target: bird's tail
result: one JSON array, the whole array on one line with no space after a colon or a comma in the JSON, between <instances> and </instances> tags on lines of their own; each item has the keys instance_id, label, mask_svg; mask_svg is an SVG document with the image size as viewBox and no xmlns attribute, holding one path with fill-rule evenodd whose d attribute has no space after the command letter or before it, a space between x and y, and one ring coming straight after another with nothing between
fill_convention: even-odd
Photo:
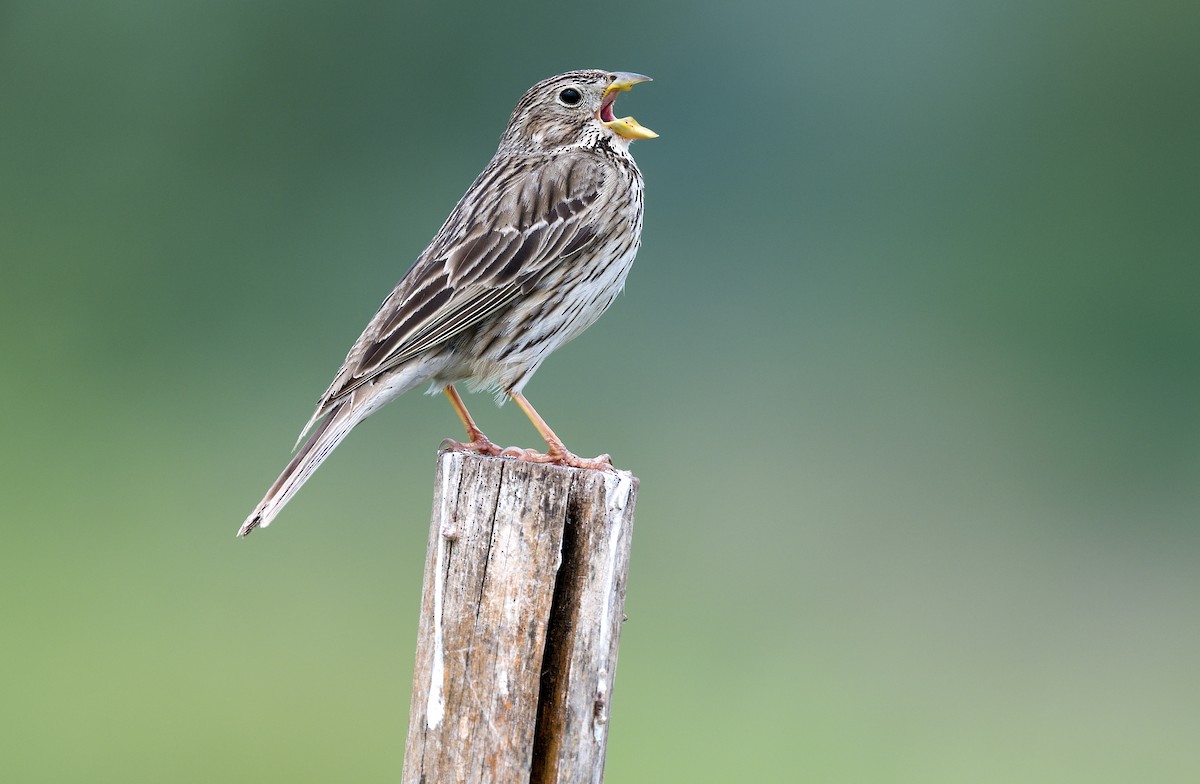
<instances>
[{"instance_id":1,"label":"bird's tail","mask_svg":"<svg viewBox=\"0 0 1200 784\"><path fill-rule=\"evenodd\" d=\"M280 511L352 429L368 414L371 410L347 400L332 409L300 448L253 512L240 527L237 536L243 537L260 527L266 528Z\"/></svg>"}]
</instances>

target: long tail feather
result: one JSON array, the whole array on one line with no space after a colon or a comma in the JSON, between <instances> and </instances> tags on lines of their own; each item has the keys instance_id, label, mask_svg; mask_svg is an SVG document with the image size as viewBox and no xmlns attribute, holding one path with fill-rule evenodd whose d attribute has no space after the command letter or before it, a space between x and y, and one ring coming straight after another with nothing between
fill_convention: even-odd
<instances>
[{"instance_id":1,"label":"long tail feather","mask_svg":"<svg viewBox=\"0 0 1200 784\"><path fill-rule=\"evenodd\" d=\"M332 409L292 459L271 487L255 510L240 527L237 536L243 537L260 527L266 528L280 511L352 429L370 410L347 401Z\"/></svg>"}]
</instances>

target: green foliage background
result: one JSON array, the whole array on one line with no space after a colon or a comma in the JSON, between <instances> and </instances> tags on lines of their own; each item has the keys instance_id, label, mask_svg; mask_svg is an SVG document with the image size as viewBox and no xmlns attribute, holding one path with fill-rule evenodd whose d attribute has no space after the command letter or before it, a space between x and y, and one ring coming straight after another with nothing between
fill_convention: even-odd
<instances>
[{"instance_id":1,"label":"green foliage background","mask_svg":"<svg viewBox=\"0 0 1200 784\"><path fill-rule=\"evenodd\" d=\"M649 187L644 247L625 296L591 332L552 359L526 391L575 451L608 452L643 479L609 753L608 781L1185 782L1200 780L1200 529L1200 172L1196 4L958 1L611 3L30 2L0 5L0 349L3 353L0 778L10 782L388 781L399 778L435 446L458 427L445 401L411 395L356 432L270 530L238 543L232 533L274 476L348 345L489 156L515 99L535 80L574 67L604 67L652 74L621 105L662 137L635 147ZM519 411L473 398L485 430L501 443L536 443Z\"/></svg>"}]
</instances>

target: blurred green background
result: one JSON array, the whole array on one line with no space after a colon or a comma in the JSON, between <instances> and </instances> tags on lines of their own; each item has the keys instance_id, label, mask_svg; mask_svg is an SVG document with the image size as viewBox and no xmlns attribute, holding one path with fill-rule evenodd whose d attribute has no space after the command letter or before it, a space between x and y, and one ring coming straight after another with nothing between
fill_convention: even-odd
<instances>
[{"instance_id":1,"label":"blurred green background","mask_svg":"<svg viewBox=\"0 0 1200 784\"><path fill-rule=\"evenodd\" d=\"M490 155L516 98L537 79L579 66L631 70L654 76L621 104L662 138L635 145L649 199L643 248L625 295L593 330L550 360L526 391L576 452L608 452L643 479L607 769L609 781L1186 782L1200 781L1200 206L1199 7L1195 3L973 2L426 3L237 1L60 3L11 0L0 7L0 297L4 411L0 778L7 782L395 781L399 778L436 445L459 428L446 402L411 394L358 429L268 531L238 542L232 534L285 462L292 442L351 342ZM484 429L499 443L538 443L519 410L470 399Z\"/></svg>"}]
</instances>

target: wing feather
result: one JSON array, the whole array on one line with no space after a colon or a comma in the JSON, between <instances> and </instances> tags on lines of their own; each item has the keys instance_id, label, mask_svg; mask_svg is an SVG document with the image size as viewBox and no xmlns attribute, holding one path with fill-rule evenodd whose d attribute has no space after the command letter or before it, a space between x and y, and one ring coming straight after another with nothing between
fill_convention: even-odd
<instances>
[{"instance_id":1,"label":"wing feather","mask_svg":"<svg viewBox=\"0 0 1200 784\"><path fill-rule=\"evenodd\" d=\"M355 345L319 405L313 422L345 396L389 370L468 331L505 308L560 263L587 247L596 237L594 210L604 198L605 164L589 155L573 154L525 167L525 172L485 170L460 201L430 245L387 298ZM507 184L497 196L496 182Z\"/></svg>"}]
</instances>

